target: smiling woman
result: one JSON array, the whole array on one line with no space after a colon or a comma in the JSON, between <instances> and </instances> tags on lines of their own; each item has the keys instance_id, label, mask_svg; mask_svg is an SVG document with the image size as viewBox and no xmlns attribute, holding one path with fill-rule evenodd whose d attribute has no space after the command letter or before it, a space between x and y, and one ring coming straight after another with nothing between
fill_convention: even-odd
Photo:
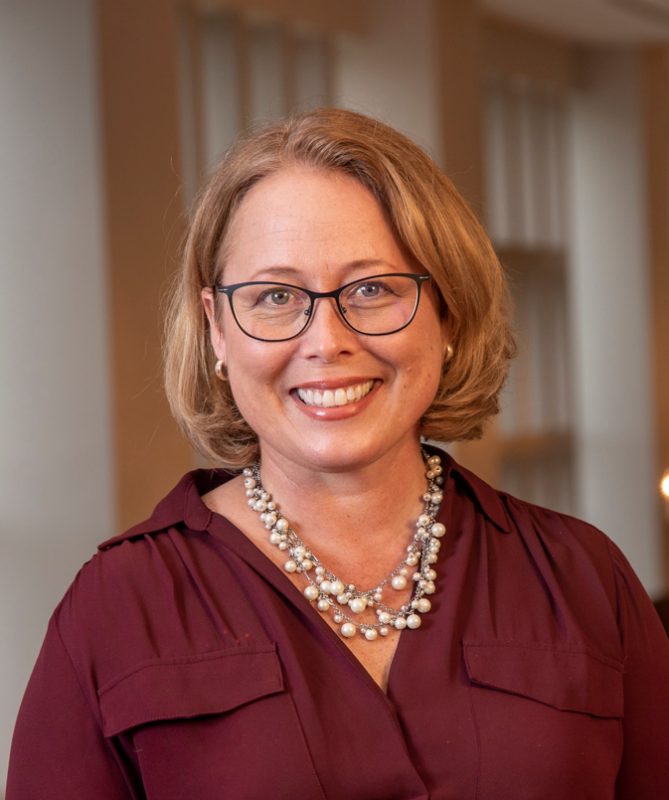
<instances>
[{"instance_id":1,"label":"smiling woman","mask_svg":"<svg viewBox=\"0 0 669 800\"><path fill-rule=\"evenodd\" d=\"M477 437L492 413L513 351L503 274L484 231L443 174L414 143L370 118L327 108L278 124L241 141L224 160L199 200L167 321L166 388L176 419L198 449L218 468L190 472L146 521L99 547L55 612L21 710L12 752L8 798L272 798L296 800L447 800L572 800L576 797L652 800L669 795L669 680L669 645L649 600L624 557L604 534L583 523L495 491L426 441Z\"/></svg>"}]
</instances>

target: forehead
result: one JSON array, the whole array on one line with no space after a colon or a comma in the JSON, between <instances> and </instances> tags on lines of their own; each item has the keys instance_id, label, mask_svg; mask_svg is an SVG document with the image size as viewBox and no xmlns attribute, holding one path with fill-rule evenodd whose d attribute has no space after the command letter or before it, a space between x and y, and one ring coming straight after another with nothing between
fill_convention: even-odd
<instances>
[{"instance_id":1,"label":"forehead","mask_svg":"<svg viewBox=\"0 0 669 800\"><path fill-rule=\"evenodd\" d=\"M398 270L406 270L406 260L382 208L371 192L355 179L345 174L302 167L292 167L260 180L245 196L231 221L224 247L224 269L227 281L255 279L257 272L283 265L309 274L334 273L339 278L345 276L347 264L362 261L381 261Z\"/></svg>"}]
</instances>

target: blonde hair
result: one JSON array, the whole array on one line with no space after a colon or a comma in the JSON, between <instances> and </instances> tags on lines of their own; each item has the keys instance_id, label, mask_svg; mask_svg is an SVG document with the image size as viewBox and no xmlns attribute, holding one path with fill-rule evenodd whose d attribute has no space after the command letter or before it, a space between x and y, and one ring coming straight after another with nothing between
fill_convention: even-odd
<instances>
[{"instance_id":1,"label":"blonde hair","mask_svg":"<svg viewBox=\"0 0 669 800\"><path fill-rule=\"evenodd\" d=\"M384 210L398 240L412 258L432 275L448 325L454 356L444 364L437 394L421 421L422 436L444 442L480 437L485 420L498 412L498 398L515 346L510 328L508 291L503 272L487 235L457 190L429 157L408 138L376 120L347 110L326 108L310 111L244 137L228 152L199 198L185 246L183 264L171 292L166 320L165 381L167 397L178 424L199 451L215 463L237 470L258 457L258 438L240 414L227 381L219 381L212 372L215 360L201 298L202 287L212 287L221 277L220 255L231 219L247 191L261 179L293 164L349 174L372 192Z\"/></svg>"}]
</instances>

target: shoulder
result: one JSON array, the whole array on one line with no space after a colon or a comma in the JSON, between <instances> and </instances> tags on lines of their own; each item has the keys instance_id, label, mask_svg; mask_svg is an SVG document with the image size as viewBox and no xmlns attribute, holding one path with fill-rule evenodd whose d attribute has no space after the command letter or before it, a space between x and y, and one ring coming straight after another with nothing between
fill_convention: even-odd
<instances>
[{"instance_id":1,"label":"shoulder","mask_svg":"<svg viewBox=\"0 0 669 800\"><path fill-rule=\"evenodd\" d=\"M201 501L199 493L222 478L219 474L209 470L187 474L159 504L149 518L120 535L101 544L97 552L80 570L54 613L54 622L77 670L85 676L92 675L96 684L136 663L163 657L170 653L189 652L195 629L204 649L213 645L203 610L189 599L188 587L203 581L201 565L210 559L210 535L207 530L211 513Z\"/></svg>"},{"instance_id":2,"label":"shoulder","mask_svg":"<svg viewBox=\"0 0 669 800\"><path fill-rule=\"evenodd\" d=\"M532 503L495 488L447 456L449 468L459 489L459 493L468 495L473 502L477 512L494 524L494 529L503 534L511 535L512 539L523 543L523 547L532 550L539 546L550 552L553 559L570 561L577 555L594 560L605 573L610 573L612 564L612 549L616 549L609 537L592 524L571 515Z\"/></svg>"}]
</instances>

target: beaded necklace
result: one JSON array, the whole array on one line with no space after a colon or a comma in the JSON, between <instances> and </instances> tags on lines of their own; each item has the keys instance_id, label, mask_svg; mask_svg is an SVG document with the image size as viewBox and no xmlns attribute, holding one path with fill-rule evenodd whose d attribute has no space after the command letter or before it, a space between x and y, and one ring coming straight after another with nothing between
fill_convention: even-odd
<instances>
[{"instance_id":1,"label":"beaded necklace","mask_svg":"<svg viewBox=\"0 0 669 800\"><path fill-rule=\"evenodd\" d=\"M445 526L435 520L443 498L441 461L440 456L424 454L428 486L423 498L424 508L416 523L416 531L406 549L406 556L385 578L372 588L362 589L341 579L325 566L291 526L262 484L259 464L243 469L244 484L249 506L258 513L261 521L269 534L269 542L288 556L282 568L288 573L301 573L308 582L302 593L323 615L331 613L342 637L351 638L358 634L368 641L387 636L392 628L398 630L419 628L422 622L421 615L431 611L431 602L428 596L435 593L437 574L433 566L437 561L442 538L446 532ZM400 592L408 586L410 576L414 585L410 600L397 608L385 601L384 593L387 588ZM361 622L355 618L369 608L374 610L377 618L375 622Z\"/></svg>"}]
</instances>

